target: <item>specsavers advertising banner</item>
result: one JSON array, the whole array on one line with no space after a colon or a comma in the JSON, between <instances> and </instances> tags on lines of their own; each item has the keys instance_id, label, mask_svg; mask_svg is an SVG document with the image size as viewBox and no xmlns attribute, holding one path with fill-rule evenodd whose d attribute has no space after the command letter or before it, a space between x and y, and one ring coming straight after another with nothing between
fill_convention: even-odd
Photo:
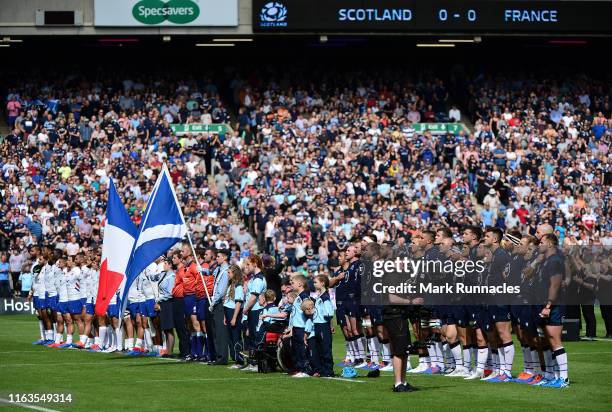
<instances>
[{"instance_id":1,"label":"specsavers advertising banner","mask_svg":"<svg viewBox=\"0 0 612 412\"><path fill-rule=\"evenodd\" d=\"M238 0L109 0L95 0L94 7L94 22L95 26L153 27L158 26L238 26Z\"/></svg>"}]
</instances>

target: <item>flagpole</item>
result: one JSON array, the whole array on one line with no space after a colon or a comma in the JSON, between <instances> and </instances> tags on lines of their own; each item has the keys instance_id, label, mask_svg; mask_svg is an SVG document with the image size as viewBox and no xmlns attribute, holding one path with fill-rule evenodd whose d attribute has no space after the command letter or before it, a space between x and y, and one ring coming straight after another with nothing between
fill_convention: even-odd
<instances>
[{"instance_id":1,"label":"flagpole","mask_svg":"<svg viewBox=\"0 0 612 412\"><path fill-rule=\"evenodd\" d=\"M195 250L190 234L189 229L186 234L193 254L197 267L199 268L201 267L197 256ZM204 278L200 270L198 268L198 272L202 281L209 304L212 308L212 301L205 283Z\"/></svg>"},{"instance_id":2,"label":"flagpole","mask_svg":"<svg viewBox=\"0 0 612 412\"><path fill-rule=\"evenodd\" d=\"M169 184L180 214L182 220L185 224L187 228L186 234L197 266L199 268L201 268L190 234L190 228L187 224L182 213L182 209L179 204L176 195L172 181L168 170L165 162L163 165L162 173L166 174ZM200 276L203 286L205 290L206 296L210 306L212 306L212 301L202 274L198 268L198 272Z\"/></svg>"}]
</instances>

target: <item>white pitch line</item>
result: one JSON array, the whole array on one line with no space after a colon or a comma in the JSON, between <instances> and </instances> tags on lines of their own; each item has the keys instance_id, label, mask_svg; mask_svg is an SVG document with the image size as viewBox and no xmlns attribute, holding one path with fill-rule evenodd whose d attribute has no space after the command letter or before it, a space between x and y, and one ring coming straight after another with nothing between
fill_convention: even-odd
<instances>
[{"instance_id":1,"label":"white pitch line","mask_svg":"<svg viewBox=\"0 0 612 412\"><path fill-rule=\"evenodd\" d=\"M0 398L0 403L2 403L13 406L20 407L28 409L35 410L43 412L60 412L58 411L53 409L45 408L34 405L23 403L12 402L9 400L4 398Z\"/></svg>"},{"instance_id":2,"label":"white pitch line","mask_svg":"<svg viewBox=\"0 0 612 412\"><path fill-rule=\"evenodd\" d=\"M188 382L192 381L196 382L205 381L236 381L247 380L251 381L256 380L266 380L283 379L287 379L290 377L283 375L279 376L261 377L237 377L215 378L202 378L180 379L166 379L144 380L137 380L132 382L137 383L165 382ZM330 377L324 379L343 381L354 383L364 383L364 381L331 377Z\"/></svg>"},{"instance_id":3,"label":"white pitch line","mask_svg":"<svg viewBox=\"0 0 612 412\"><path fill-rule=\"evenodd\" d=\"M50 366L64 366L67 364L64 362L41 362L39 363L32 363L10 364L0 364L0 369L7 367L20 367L37 366L41 367ZM109 359L108 361L102 362L79 362L78 365L104 365L111 366L119 364L144 364L144 362L137 362L130 360L123 360L115 361Z\"/></svg>"},{"instance_id":4,"label":"white pitch line","mask_svg":"<svg viewBox=\"0 0 612 412\"><path fill-rule=\"evenodd\" d=\"M215 378L202 378L180 379L160 379L140 380L136 380L132 382L139 383L162 382L178 382L201 381L226 381L249 380L263 380L282 379L286 379L286 376L272 376L268 377L237 377Z\"/></svg>"},{"instance_id":5,"label":"white pitch line","mask_svg":"<svg viewBox=\"0 0 612 412\"><path fill-rule=\"evenodd\" d=\"M364 383L366 382L358 380L350 379L335 377L325 377L324 379L332 380L343 381L353 383Z\"/></svg>"},{"instance_id":6,"label":"white pitch line","mask_svg":"<svg viewBox=\"0 0 612 412\"><path fill-rule=\"evenodd\" d=\"M0 351L0 354L6 354L23 353L42 354L48 354L51 352L47 350L24 350L22 351Z\"/></svg>"}]
</instances>

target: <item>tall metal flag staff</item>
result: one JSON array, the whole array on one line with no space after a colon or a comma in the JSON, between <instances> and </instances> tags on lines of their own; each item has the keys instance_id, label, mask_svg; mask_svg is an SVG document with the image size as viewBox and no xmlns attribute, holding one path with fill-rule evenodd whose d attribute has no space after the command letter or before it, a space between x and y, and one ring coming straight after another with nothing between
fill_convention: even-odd
<instances>
[{"instance_id":1,"label":"tall metal flag staff","mask_svg":"<svg viewBox=\"0 0 612 412\"><path fill-rule=\"evenodd\" d=\"M99 283L95 311L96 315L103 316L106 312L110 301L120 287L124 288L127 269L129 263L130 255L127 251L132 250L137 236L137 229L131 220L122 202L112 179L109 179L108 198L105 222Z\"/></svg>"},{"instance_id":2,"label":"tall metal flag staff","mask_svg":"<svg viewBox=\"0 0 612 412\"><path fill-rule=\"evenodd\" d=\"M132 249L130 262L126 274L126 285L121 297L122 312L127 307L127 295L131 284L142 271L175 244L187 236L198 267L200 267L191 238L188 232L186 224L166 165L164 164L147 205L138 231L136 241ZM209 301L208 292L205 287Z\"/></svg>"}]
</instances>

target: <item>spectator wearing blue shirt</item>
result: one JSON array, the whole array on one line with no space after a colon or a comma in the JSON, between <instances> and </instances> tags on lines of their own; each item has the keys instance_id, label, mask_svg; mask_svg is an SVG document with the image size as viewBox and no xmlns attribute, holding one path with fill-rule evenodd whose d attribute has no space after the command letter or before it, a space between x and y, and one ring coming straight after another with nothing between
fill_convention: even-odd
<instances>
[{"instance_id":1,"label":"spectator wearing blue shirt","mask_svg":"<svg viewBox=\"0 0 612 412\"><path fill-rule=\"evenodd\" d=\"M595 124L592 127L592 132L596 140L600 140L603 135L606 131L606 127L605 124L604 124L599 121Z\"/></svg>"},{"instance_id":2,"label":"spectator wearing blue shirt","mask_svg":"<svg viewBox=\"0 0 612 412\"><path fill-rule=\"evenodd\" d=\"M485 207L481 210L480 215L483 227L493 226L494 213L490 208L489 204L485 204Z\"/></svg>"},{"instance_id":3,"label":"spectator wearing blue shirt","mask_svg":"<svg viewBox=\"0 0 612 412\"><path fill-rule=\"evenodd\" d=\"M29 294L32 284L33 276L31 270L31 263L27 263L23 265L22 270L19 276L19 280L21 287L20 296L23 298L27 298Z\"/></svg>"},{"instance_id":4,"label":"spectator wearing blue shirt","mask_svg":"<svg viewBox=\"0 0 612 412\"><path fill-rule=\"evenodd\" d=\"M9 265L7 256L4 252L0 257L0 297L4 297L6 298L10 297L10 292L11 292L9 280Z\"/></svg>"},{"instance_id":5,"label":"spectator wearing blue shirt","mask_svg":"<svg viewBox=\"0 0 612 412\"><path fill-rule=\"evenodd\" d=\"M210 309L214 320L211 324L213 327L212 333L216 355L216 358L211 363L215 365L228 365L228 350L229 340L227 328L225 324L224 301L227 291L229 283L229 266L228 262L230 257L230 252L226 249L222 249L217 252L217 266L213 273L214 277L214 289Z\"/></svg>"},{"instance_id":6,"label":"spectator wearing blue shirt","mask_svg":"<svg viewBox=\"0 0 612 412\"><path fill-rule=\"evenodd\" d=\"M501 142L498 141L496 144L496 148L493 151L495 165L496 164L500 170L504 170L504 169L506 165L507 156L506 154L506 150L502 147Z\"/></svg>"},{"instance_id":7,"label":"spectator wearing blue shirt","mask_svg":"<svg viewBox=\"0 0 612 412\"><path fill-rule=\"evenodd\" d=\"M40 223L39 218L37 214L33 214L32 216L32 220L27 224L27 227L31 234L34 238L35 239L37 244L39 244L42 242L43 232L42 224Z\"/></svg>"}]
</instances>

